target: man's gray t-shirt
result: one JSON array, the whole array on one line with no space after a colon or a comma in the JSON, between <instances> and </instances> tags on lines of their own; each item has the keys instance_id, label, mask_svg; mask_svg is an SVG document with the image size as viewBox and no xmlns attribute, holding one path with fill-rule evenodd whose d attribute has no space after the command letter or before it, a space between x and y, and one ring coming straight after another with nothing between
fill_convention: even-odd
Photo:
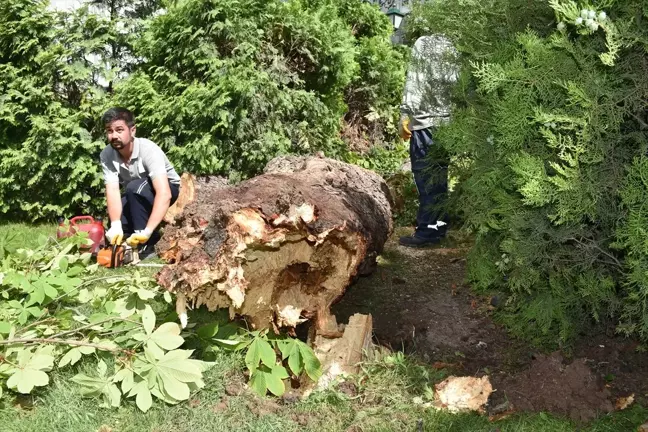
<instances>
[{"instance_id":1,"label":"man's gray t-shirt","mask_svg":"<svg viewBox=\"0 0 648 432\"><path fill-rule=\"evenodd\" d=\"M119 183L125 187L130 181L149 177L153 179L158 176L166 174L170 182L176 184L180 184L180 178L177 173L160 147L148 139L135 137L134 142L133 152L129 163L124 162L117 151L110 145L106 146L101 152L100 159L103 171L105 184Z\"/></svg>"}]
</instances>

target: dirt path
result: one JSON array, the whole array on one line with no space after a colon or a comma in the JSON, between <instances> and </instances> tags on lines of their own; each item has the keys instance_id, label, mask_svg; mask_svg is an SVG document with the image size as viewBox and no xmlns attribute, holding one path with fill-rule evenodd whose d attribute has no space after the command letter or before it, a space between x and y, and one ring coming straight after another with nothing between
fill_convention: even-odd
<instances>
[{"instance_id":1,"label":"dirt path","mask_svg":"<svg viewBox=\"0 0 648 432\"><path fill-rule=\"evenodd\" d=\"M600 414L612 411L617 399L634 393L636 402L645 404L648 393L648 361L642 361L648 355L636 351L637 344L629 340L601 334L595 337L585 337L577 344L569 358L563 353L540 353L522 342L509 337L506 330L493 321L490 299L474 296L465 282L465 254L469 245L453 238L436 248L416 250L398 246L396 234L389 242L378 269L372 276L361 279L352 286L333 310L340 322L346 322L352 313L372 313L374 320L374 334L377 342L415 355L432 365L449 367L455 374L480 376L489 375L496 391L491 398L488 412L495 414L512 409L523 411L548 411L567 416L577 421L588 421Z\"/></svg>"}]
</instances>

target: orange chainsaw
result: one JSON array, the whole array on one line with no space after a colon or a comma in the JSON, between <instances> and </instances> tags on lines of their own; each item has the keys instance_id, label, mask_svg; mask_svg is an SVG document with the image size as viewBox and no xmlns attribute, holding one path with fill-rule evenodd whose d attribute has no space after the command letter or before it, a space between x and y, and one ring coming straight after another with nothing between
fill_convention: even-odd
<instances>
[{"instance_id":1,"label":"orange chainsaw","mask_svg":"<svg viewBox=\"0 0 648 432\"><path fill-rule=\"evenodd\" d=\"M98 265L109 268L121 267L132 263L135 264L139 261L137 251L122 244L122 245L114 244L116 245L110 245L99 250L96 257Z\"/></svg>"}]
</instances>

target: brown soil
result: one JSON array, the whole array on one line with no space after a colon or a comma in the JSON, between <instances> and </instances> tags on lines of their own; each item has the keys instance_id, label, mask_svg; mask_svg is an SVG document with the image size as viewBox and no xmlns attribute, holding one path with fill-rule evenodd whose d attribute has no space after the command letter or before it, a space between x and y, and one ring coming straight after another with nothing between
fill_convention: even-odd
<instances>
[{"instance_id":1,"label":"brown soil","mask_svg":"<svg viewBox=\"0 0 648 432\"><path fill-rule=\"evenodd\" d=\"M353 313L372 313L375 338L377 343L418 356L425 362L447 365L456 373L476 376L489 375L495 390L488 406L489 414L496 414L513 409L519 411L547 411L579 421L588 421L600 414L612 411L616 399L634 393L637 403L644 404L648 393L648 362L642 360L646 355L636 351L637 344L627 339L615 337L600 330L597 337L583 337L572 350L569 357L563 353L544 354L524 343L509 336L504 328L493 321L491 299L474 295L465 283L465 253L470 245L452 237L437 248L413 249L398 246L396 235L388 242L376 273L356 282L332 309L339 322L346 322Z\"/></svg>"}]
</instances>

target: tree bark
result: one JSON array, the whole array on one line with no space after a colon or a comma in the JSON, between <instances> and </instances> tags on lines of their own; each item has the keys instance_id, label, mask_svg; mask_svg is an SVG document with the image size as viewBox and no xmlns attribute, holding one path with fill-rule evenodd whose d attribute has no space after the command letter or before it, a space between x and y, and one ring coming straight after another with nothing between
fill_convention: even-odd
<instances>
[{"instance_id":1,"label":"tree bark","mask_svg":"<svg viewBox=\"0 0 648 432\"><path fill-rule=\"evenodd\" d=\"M318 157L281 157L270 162L262 175L233 186L225 186L221 180L185 178L181 193L190 192L194 199L185 199L181 209L176 208L158 246L158 254L169 262L157 276L160 285L177 293L179 314L185 306L196 307L204 305L211 311L228 306L231 316L242 315L256 328L294 327L309 319L314 319L317 329L324 329L330 318L329 308L344 292L355 276L369 273L392 230L391 199L388 187L382 178L375 173L350 164Z\"/></svg>"}]
</instances>

